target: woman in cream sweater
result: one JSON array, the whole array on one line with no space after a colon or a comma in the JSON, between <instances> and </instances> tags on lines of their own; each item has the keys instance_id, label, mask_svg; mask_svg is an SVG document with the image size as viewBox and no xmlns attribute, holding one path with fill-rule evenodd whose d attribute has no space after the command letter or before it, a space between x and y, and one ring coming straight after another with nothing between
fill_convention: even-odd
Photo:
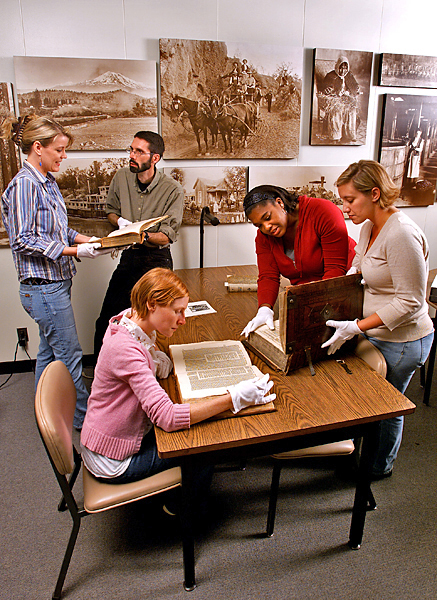
<instances>
[{"instance_id":1,"label":"woman in cream sweater","mask_svg":"<svg viewBox=\"0 0 437 600\"><path fill-rule=\"evenodd\" d=\"M429 251L427 241L423 232L408 216L393 205L400 192L381 164L370 160L363 160L352 164L341 174L336 183L343 205L343 210L355 225L363 223L353 263L350 272L361 272L363 276L364 292L363 319L352 321L327 321L327 325L335 328L335 333L322 347L329 347L328 354L334 353L346 340L357 334L364 334L383 354L387 364L387 380L400 391L404 393L415 370L426 362L433 340L433 324L428 314L426 299ZM381 421L380 443L373 467L374 480L390 476L402 440L403 416Z\"/></svg>"}]
</instances>

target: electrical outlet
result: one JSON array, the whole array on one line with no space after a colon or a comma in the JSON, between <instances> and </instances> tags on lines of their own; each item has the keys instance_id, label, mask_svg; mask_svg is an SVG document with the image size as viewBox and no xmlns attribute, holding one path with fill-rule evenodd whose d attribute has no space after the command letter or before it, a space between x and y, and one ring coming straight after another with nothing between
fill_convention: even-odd
<instances>
[{"instance_id":1,"label":"electrical outlet","mask_svg":"<svg viewBox=\"0 0 437 600\"><path fill-rule=\"evenodd\" d=\"M26 348L28 341L29 341L27 328L17 328L18 342L18 343L22 348Z\"/></svg>"}]
</instances>

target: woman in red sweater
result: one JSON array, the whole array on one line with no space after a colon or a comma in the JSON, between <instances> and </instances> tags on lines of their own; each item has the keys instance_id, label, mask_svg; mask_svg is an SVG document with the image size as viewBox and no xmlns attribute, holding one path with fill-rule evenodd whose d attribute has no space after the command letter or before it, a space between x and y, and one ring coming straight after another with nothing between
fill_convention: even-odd
<instances>
[{"instance_id":1,"label":"woman in red sweater","mask_svg":"<svg viewBox=\"0 0 437 600\"><path fill-rule=\"evenodd\" d=\"M353 261L355 242L348 235L343 215L340 209L328 200L295 195L280 186L263 185L253 188L244 198L244 208L246 216L258 229L255 242L259 275L258 280L258 312L241 333L246 336L265 323L273 330L273 307L277 298L281 275L289 279L291 284L298 284L345 275Z\"/></svg>"}]
</instances>

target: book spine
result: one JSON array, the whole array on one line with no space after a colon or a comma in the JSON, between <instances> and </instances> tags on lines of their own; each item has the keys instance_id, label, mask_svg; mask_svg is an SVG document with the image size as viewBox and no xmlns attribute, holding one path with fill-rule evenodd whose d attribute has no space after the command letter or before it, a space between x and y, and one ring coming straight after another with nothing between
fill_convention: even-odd
<instances>
[{"instance_id":1,"label":"book spine","mask_svg":"<svg viewBox=\"0 0 437 600\"><path fill-rule=\"evenodd\" d=\"M227 291L230 292L256 292L258 288L257 283L230 283L226 282Z\"/></svg>"}]
</instances>

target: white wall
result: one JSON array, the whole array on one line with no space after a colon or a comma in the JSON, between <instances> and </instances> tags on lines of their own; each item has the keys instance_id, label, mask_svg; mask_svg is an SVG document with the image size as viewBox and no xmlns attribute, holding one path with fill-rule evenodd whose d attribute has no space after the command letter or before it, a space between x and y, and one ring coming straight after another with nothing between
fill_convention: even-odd
<instances>
[{"instance_id":1,"label":"white wall","mask_svg":"<svg viewBox=\"0 0 437 600\"><path fill-rule=\"evenodd\" d=\"M305 47L300 152L298 159L272 162L278 165L298 165L345 166L362 158L376 159L383 93L393 93L394 88L372 87L370 96L367 144L359 147L310 147L308 143L312 60L312 48L331 48L426 55L437 55L435 24L437 20L437 2L432 0L290 0L203 0L37 0L1 0L0 27L0 81L14 81L13 55L141 59L159 61L159 37L252 42ZM107 283L116 263L106 256L98 260L79 263L73 287L73 302L80 339L85 354L91 353L95 319L98 315ZM10 250L0 247L0 308L2 317L0 362L12 361L16 344L16 327L28 327L30 340L29 352L32 357L37 356L38 328L22 309L18 296L18 285ZM255 263L254 228L248 224L205 227L205 266ZM199 229L185 226L172 250L176 268L197 268L199 259ZM437 239L432 235L437 216L436 206L407 209L409 214L426 232L431 248L431 268L437 267ZM247 161L220 160L210 164L272 164L267 160ZM357 237L358 228L348 222L351 237ZM437 94L437 91L411 90L406 93ZM183 161L185 166L199 166L201 162ZM177 161L162 161L161 166L177 165ZM18 359L25 359L27 355L19 348Z\"/></svg>"}]
</instances>

